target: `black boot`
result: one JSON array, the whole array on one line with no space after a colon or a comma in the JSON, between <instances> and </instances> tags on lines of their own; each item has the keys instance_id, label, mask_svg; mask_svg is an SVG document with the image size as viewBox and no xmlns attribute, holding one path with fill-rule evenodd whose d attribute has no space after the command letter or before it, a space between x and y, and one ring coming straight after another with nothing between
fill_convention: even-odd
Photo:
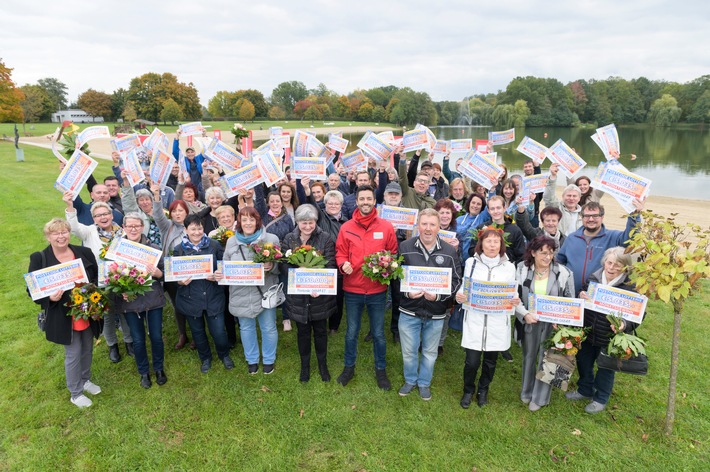
<instances>
[{"instance_id":1,"label":"black boot","mask_svg":"<svg viewBox=\"0 0 710 472\"><path fill-rule=\"evenodd\" d=\"M477 402L478 406L482 408L482 407L488 403L487 396L488 390L483 390L479 389L476 396L477 398Z\"/></svg>"},{"instance_id":2,"label":"black boot","mask_svg":"<svg viewBox=\"0 0 710 472\"><path fill-rule=\"evenodd\" d=\"M319 362L319 371L321 378L323 382L328 382L331 380L331 376L326 362L322 361L323 362Z\"/></svg>"},{"instance_id":3,"label":"black boot","mask_svg":"<svg viewBox=\"0 0 710 472\"><path fill-rule=\"evenodd\" d=\"M355 368L354 366L352 367L345 367L340 375L337 379L337 382L343 386L346 386L349 382L354 376L354 372Z\"/></svg>"},{"instance_id":4,"label":"black boot","mask_svg":"<svg viewBox=\"0 0 710 472\"><path fill-rule=\"evenodd\" d=\"M468 409L471 403L473 395L473 393L465 393L460 401L460 406L465 409Z\"/></svg>"},{"instance_id":5,"label":"black boot","mask_svg":"<svg viewBox=\"0 0 710 472\"><path fill-rule=\"evenodd\" d=\"M140 386L146 389L147 389L151 388L152 384L151 379L149 374L145 374L141 376Z\"/></svg>"},{"instance_id":6,"label":"black boot","mask_svg":"<svg viewBox=\"0 0 710 472\"><path fill-rule=\"evenodd\" d=\"M134 357L134 353L133 344L132 342L126 342L125 344L127 355L131 357Z\"/></svg>"},{"instance_id":7,"label":"black boot","mask_svg":"<svg viewBox=\"0 0 710 472\"><path fill-rule=\"evenodd\" d=\"M160 370L155 372L156 379L156 383L159 385L164 385L167 381L167 377L164 371Z\"/></svg>"},{"instance_id":8,"label":"black boot","mask_svg":"<svg viewBox=\"0 0 710 472\"><path fill-rule=\"evenodd\" d=\"M310 363L306 363L302 362L301 366L300 377L300 382L307 383L310 379Z\"/></svg>"},{"instance_id":9,"label":"black boot","mask_svg":"<svg viewBox=\"0 0 710 472\"><path fill-rule=\"evenodd\" d=\"M117 363L121 361L121 357L117 343L108 347L109 351L108 353L110 361L113 363Z\"/></svg>"}]
</instances>

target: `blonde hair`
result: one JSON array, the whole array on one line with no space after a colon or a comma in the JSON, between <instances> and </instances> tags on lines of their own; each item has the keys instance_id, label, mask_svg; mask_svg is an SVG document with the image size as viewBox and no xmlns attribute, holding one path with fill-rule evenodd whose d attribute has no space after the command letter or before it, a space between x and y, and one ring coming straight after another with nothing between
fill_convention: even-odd
<instances>
[{"instance_id":1,"label":"blonde hair","mask_svg":"<svg viewBox=\"0 0 710 472\"><path fill-rule=\"evenodd\" d=\"M91 212L92 217L94 216L95 210L99 208L106 208L113 217L113 211L112 209L107 203L103 202L96 202L92 204L90 212Z\"/></svg>"},{"instance_id":2,"label":"blonde hair","mask_svg":"<svg viewBox=\"0 0 710 472\"><path fill-rule=\"evenodd\" d=\"M60 218L54 218L47 222L44 226L43 230L45 237L48 237L50 233L58 232L62 230L71 231L70 225L67 220Z\"/></svg>"},{"instance_id":3,"label":"blonde hair","mask_svg":"<svg viewBox=\"0 0 710 472\"><path fill-rule=\"evenodd\" d=\"M235 216L235 211L233 207L228 205L222 205L215 209L215 215L218 219L224 212L229 213L233 216Z\"/></svg>"}]
</instances>

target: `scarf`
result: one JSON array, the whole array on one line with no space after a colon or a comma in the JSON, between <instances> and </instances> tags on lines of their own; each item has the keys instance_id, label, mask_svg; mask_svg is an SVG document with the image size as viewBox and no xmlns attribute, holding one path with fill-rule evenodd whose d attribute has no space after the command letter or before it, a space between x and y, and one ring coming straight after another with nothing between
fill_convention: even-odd
<instances>
[{"instance_id":1,"label":"scarf","mask_svg":"<svg viewBox=\"0 0 710 472\"><path fill-rule=\"evenodd\" d=\"M202 238L197 244L193 244L190 240L187 234L184 234L182 238L182 242L181 244L184 249L189 251L190 250L198 252L203 249L209 247L210 243L210 238L203 234Z\"/></svg>"},{"instance_id":2,"label":"scarf","mask_svg":"<svg viewBox=\"0 0 710 472\"><path fill-rule=\"evenodd\" d=\"M481 252L480 257L480 258L483 263L490 268L495 266L499 264L501 258L500 255L496 255L495 257L491 258L482 253Z\"/></svg>"},{"instance_id":3,"label":"scarf","mask_svg":"<svg viewBox=\"0 0 710 472\"><path fill-rule=\"evenodd\" d=\"M122 237L123 233L122 228L115 223L113 223L111 227L107 230L101 229L98 225L96 226L98 233L99 237L102 242L107 242L111 240L115 237Z\"/></svg>"},{"instance_id":4,"label":"scarf","mask_svg":"<svg viewBox=\"0 0 710 472\"><path fill-rule=\"evenodd\" d=\"M363 216L360 212L359 208L356 208L353 213L352 218L354 220L366 229L372 224L377 217L377 213L373 207L373 211L370 214Z\"/></svg>"},{"instance_id":5,"label":"scarf","mask_svg":"<svg viewBox=\"0 0 710 472\"><path fill-rule=\"evenodd\" d=\"M235 232L235 236L240 243L244 244L249 245L259 239L263 233L263 227L256 231L256 232L249 236L244 235L244 234L239 232Z\"/></svg>"},{"instance_id":6,"label":"scarf","mask_svg":"<svg viewBox=\"0 0 710 472\"><path fill-rule=\"evenodd\" d=\"M625 278L626 274L627 273L623 272L618 276L615 278L611 280L607 280L606 274L605 273L603 269L602 270L602 278L601 283L604 285L615 286Z\"/></svg>"}]
</instances>

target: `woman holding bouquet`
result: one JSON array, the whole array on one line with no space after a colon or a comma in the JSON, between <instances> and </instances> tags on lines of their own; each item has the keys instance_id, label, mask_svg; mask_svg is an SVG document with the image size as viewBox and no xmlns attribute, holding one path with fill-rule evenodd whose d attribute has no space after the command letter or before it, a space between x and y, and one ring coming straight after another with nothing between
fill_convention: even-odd
<instances>
[{"instance_id":1,"label":"woman holding bouquet","mask_svg":"<svg viewBox=\"0 0 710 472\"><path fill-rule=\"evenodd\" d=\"M278 284L278 264L271 261L264 263L264 287L252 286L230 286L229 309L232 315L238 318L241 338L249 374L257 374L259 367L259 359L262 358L264 374L271 374L274 370L278 337L276 326L276 308L262 308L262 293L273 285ZM252 207L240 208L237 218L235 235L228 240L224 254L224 260L253 261L255 256L253 245L279 245L278 237L264 230L260 214ZM257 320L262 334L261 356L256 329Z\"/></svg>"},{"instance_id":2,"label":"woman holding bouquet","mask_svg":"<svg viewBox=\"0 0 710 472\"><path fill-rule=\"evenodd\" d=\"M509 315L491 315L475 310L465 309L462 338L462 345L466 353L464 372L464 393L459 405L468 409L475 392L479 408L488 403L487 397L490 383L493 379L499 353L509 349L511 342L511 324ZM489 226L481 229L478 234L478 239L473 256L466 260L464 275L478 281L515 282L515 267L507 258L503 230ZM456 302L463 303L467 300L462 285L456 295ZM483 365L476 394L476 377L482 360ZM514 304L520 302L516 297Z\"/></svg>"},{"instance_id":3,"label":"woman holding bouquet","mask_svg":"<svg viewBox=\"0 0 710 472\"><path fill-rule=\"evenodd\" d=\"M95 395L101 392L100 387L91 382L91 367L94 343L92 339L101 336L103 320L74 320L68 315L69 309L65 304L70 301L70 290L59 290L48 297L36 300L35 303L41 305L46 315L46 340L65 346L65 367L66 383L71 395L71 402L79 408L91 406L93 402L83 394L86 392ZM44 235L50 244L40 252L31 254L28 272L34 271L76 259L81 259L90 283L97 283L98 269L96 259L89 248L70 244L70 225L65 219L53 218L44 227Z\"/></svg>"},{"instance_id":4,"label":"woman holding bouquet","mask_svg":"<svg viewBox=\"0 0 710 472\"><path fill-rule=\"evenodd\" d=\"M327 364L327 345L328 331L327 326L328 320L337 310L335 295L320 295L316 293L309 295L293 295L286 293L286 300L291 318L297 326L297 333L298 347L301 360L300 382L308 382L310 378L311 338L311 330L321 379L325 382L330 381L330 375ZM335 241L329 234L317 226L318 211L312 204L306 204L298 207L295 213L297 228L285 237L282 249L288 255L305 246L307 250L317 251L324 260L319 260L317 264L302 266L333 269L337 268L335 260ZM288 268L299 268L289 260Z\"/></svg>"},{"instance_id":5,"label":"woman holding bouquet","mask_svg":"<svg viewBox=\"0 0 710 472\"><path fill-rule=\"evenodd\" d=\"M590 400L584 410L590 414L595 414L604 410L612 392L615 375L614 370L598 369L594 374L594 365L601 350L608 346L610 339L615 333L614 328L604 314L592 310L584 309L584 327L592 327L576 356L577 366L579 377L577 384L577 390L566 393L566 398L573 401L582 400ZM579 298L588 299L587 291L590 283L595 282L629 291L635 291L635 287L629 280L628 271L633 261L631 254L625 254L623 247L613 247L606 250L601 261L602 267L590 276L579 295ZM636 328L637 324L624 320L621 324L621 330L628 333Z\"/></svg>"},{"instance_id":6,"label":"woman holding bouquet","mask_svg":"<svg viewBox=\"0 0 710 472\"><path fill-rule=\"evenodd\" d=\"M529 411L536 411L550 403L551 385L536 379L536 372L542 363L544 352L543 342L550 336L552 324L538 321L527 309L532 294L562 297L574 297L575 293L573 276L566 267L554 261L554 255L557 248L556 241L548 236L538 236L528 244L523 260L517 267L516 278L522 303L516 307L516 316L520 322L524 324L522 379L521 401L529 406Z\"/></svg>"},{"instance_id":7,"label":"woman holding bouquet","mask_svg":"<svg viewBox=\"0 0 710 472\"><path fill-rule=\"evenodd\" d=\"M133 297L123 294L112 297L115 312L123 314L129 326L133 340L136 365L141 378L140 386L147 389L151 387L150 366L147 353L145 323L147 321L151 347L153 367L157 385L164 385L167 381L163 366L164 358L164 345L162 335L162 317L165 298L162 286L158 279L163 277L161 257L159 267L148 266L144 276L141 272L136 280L139 284L148 276L153 278L151 289L144 294ZM127 213L124 217L123 226L125 238L133 242L158 249L159 247L149 242L143 233L144 225L141 215L137 213ZM110 271L113 264L109 264Z\"/></svg>"}]
</instances>

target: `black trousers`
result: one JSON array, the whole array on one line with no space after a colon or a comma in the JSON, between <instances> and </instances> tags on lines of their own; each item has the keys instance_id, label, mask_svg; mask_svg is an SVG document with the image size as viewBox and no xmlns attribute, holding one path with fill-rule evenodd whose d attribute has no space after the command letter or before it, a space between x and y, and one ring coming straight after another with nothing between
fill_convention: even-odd
<instances>
[{"instance_id":1,"label":"black trousers","mask_svg":"<svg viewBox=\"0 0 710 472\"><path fill-rule=\"evenodd\" d=\"M483 365L478 385L478 391L487 391L495 373L496 365L499 351L488 351L484 352L469 349L465 349L466 354L464 370L464 393L475 393L476 389L476 380L478 369L483 358Z\"/></svg>"},{"instance_id":2,"label":"black trousers","mask_svg":"<svg viewBox=\"0 0 710 472\"><path fill-rule=\"evenodd\" d=\"M328 319L313 321L306 323L301 323L294 320L297 328L297 343L302 366L310 366L311 352L311 340L312 338L319 366L326 364L327 352L328 328Z\"/></svg>"}]
</instances>

